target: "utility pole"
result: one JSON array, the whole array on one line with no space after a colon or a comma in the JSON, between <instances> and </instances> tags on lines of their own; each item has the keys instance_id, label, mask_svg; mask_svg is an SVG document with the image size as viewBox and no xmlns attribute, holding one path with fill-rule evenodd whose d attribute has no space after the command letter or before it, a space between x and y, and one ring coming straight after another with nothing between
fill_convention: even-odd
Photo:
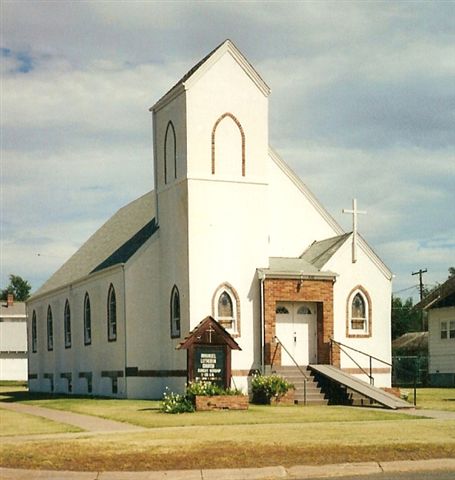
<instances>
[{"instance_id":1,"label":"utility pole","mask_svg":"<svg viewBox=\"0 0 455 480\"><path fill-rule=\"evenodd\" d=\"M427 272L427 271L426 267L425 269L420 269L416 272L412 272L412 275L419 275L419 285L420 297L420 301L422 301L423 297L423 286L422 275ZM421 309L421 317L422 331L425 331L424 318L423 313L423 309Z\"/></svg>"},{"instance_id":2,"label":"utility pole","mask_svg":"<svg viewBox=\"0 0 455 480\"><path fill-rule=\"evenodd\" d=\"M412 272L412 275L419 275L419 279L420 297L420 301L422 301L423 297L423 286L422 275L427 272L427 271L426 267L425 269L418 269L420 270L416 272Z\"/></svg>"}]
</instances>

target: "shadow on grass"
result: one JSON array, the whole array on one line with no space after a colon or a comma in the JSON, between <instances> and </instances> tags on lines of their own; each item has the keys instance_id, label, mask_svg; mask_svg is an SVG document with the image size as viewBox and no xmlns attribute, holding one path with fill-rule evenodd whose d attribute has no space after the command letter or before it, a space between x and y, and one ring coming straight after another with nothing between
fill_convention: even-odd
<instances>
[{"instance_id":1,"label":"shadow on grass","mask_svg":"<svg viewBox=\"0 0 455 480\"><path fill-rule=\"evenodd\" d=\"M75 395L69 395L54 393L31 392L25 391L9 391L5 392L0 392L0 402L6 402L10 403L19 402L24 402L38 400L49 400L72 399L111 399L110 397L106 397Z\"/></svg>"}]
</instances>

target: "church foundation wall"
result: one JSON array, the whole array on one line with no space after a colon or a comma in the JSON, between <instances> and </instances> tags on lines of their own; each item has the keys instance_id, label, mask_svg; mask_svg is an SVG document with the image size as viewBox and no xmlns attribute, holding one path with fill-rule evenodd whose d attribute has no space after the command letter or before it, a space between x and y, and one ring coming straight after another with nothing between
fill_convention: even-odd
<instances>
[{"instance_id":1,"label":"church foundation wall","mask_svg":"<svg viewBox=\"0 0 455 480\"><path fill-rule=\"evenodd\" d=\"M339 366L339 353L335 350L331 351L330 339L333 335L334 327L333 300L333 279L322 280L292 279L277 279L269 278L264 281L264 316L265 324L264 333L265 365L281 365L281 349L275 340L276 330L276 303L280 301L303 302L316 302L318 306L317 325L317 362L323 364L331 364Z\"/></svg>"}]
</instances>

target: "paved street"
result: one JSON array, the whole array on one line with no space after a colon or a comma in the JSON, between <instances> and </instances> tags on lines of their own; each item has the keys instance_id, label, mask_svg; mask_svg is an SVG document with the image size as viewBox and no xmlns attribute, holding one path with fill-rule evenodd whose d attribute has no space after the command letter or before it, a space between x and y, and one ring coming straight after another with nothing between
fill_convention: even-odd
<instances>
[{"instance_id":1,"label":"paved street","mask_svg":"<svg viewBox=\"0 0 455 480\"><path fill-rule=\"evenodd\" d=\"M356 475L336 477L336 480L455 480L455 469L450 471L437 471L415 472L393 473L384 473L358 476ZM309 479L305 476L305 480L326 480L328 477L321 477ZM294 477L294 480L303 480L303 478Z\"/></svg>"}]
</instances>

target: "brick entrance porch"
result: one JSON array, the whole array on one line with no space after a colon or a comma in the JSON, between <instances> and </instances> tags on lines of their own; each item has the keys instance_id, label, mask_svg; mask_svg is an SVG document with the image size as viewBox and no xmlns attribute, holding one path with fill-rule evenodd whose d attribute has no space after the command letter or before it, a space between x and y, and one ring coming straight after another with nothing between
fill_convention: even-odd
<instances>
[{"instance_id":1,"label":"brick entrance porch","mask_svg":"<svg viewBox=\"0 0 455 480\"><path fill-rule=\"evenodd\" d=\"M281 346L275 341L276 329L276 302L314 302L317 306L317 363L324 364L340 365L339 353L338 349L331 350L330 338L333 337L334 327L333 300L333 278L316 279L304 278L266 278L264 280L264 364L270 366L273 362L273 366L281 366Z\"/></svg>"}]
</instances>

